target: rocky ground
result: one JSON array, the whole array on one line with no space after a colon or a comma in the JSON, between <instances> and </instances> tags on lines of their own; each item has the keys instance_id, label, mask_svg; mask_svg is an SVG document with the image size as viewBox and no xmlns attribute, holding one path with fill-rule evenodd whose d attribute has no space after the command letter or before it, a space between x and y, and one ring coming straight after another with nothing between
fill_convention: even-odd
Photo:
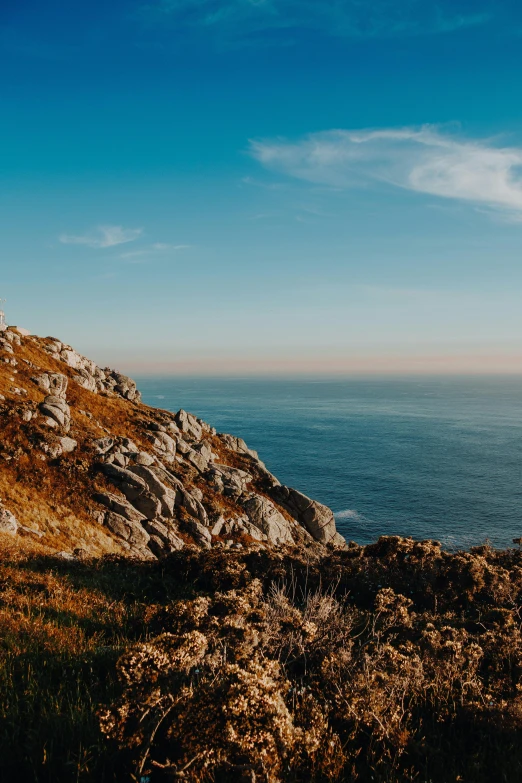
<instances>
[{"instance_id":1,"label":"rocky ground","mask_svg":"<svg viewBox=\"0 0 522 783\"><path fill-rule=\"evenodd\" d=\"M325 547L345 547L344 539L337 533L331 510L293 489L282 485L241 438L221 433L182 409L175 413L143 405L133 380L109 368L102 368L57 339L23 335L10 328L0 336L0 419L3 436L0 445L0 530L15 536L31 537L49 551L60 552L63 557L74 558L121 552L142 559L160 558L184 547L213 548L304 548L318 553Z\"/></svg>"}]
</instances>

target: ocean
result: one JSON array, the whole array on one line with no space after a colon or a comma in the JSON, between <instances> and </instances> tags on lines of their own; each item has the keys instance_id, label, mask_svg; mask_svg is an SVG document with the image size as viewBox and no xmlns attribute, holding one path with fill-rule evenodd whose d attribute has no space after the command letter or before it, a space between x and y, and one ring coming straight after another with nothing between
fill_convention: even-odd
<instances>
[{"instance_id":1,"label":"ocean","mask_svg":"<svg viewBox=\"0 0 522 783\"><path fill-rule=\"evenodd\" d=\"M183 407L222 431L243 437L281 482L294 487L334 509L339 531L348 539L365 545L382 535L398 535L439 540L447 549L468 548L488 540L496 547L512 546L512 539L522 535L522 377L438 377L350 379L168 378L137 378L145 403L173 411Z\"/></svg>"}]
</instances>

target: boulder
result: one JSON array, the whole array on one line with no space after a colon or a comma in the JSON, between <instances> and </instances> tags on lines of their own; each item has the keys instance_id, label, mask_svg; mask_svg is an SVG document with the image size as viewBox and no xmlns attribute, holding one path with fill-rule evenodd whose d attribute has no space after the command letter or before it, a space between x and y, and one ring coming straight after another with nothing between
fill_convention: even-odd
<instances>
[{"instance_id":1,"label":"boulder","mask_svg":"<svg viewBox=\"0 0 522 783\"><path fill-rule=\"evenodd\" d=\"M3 334L3 338L19 346L21 345L21 332L19 332L17 327L9 327Z\"/></svg>"},{"instance_id":2,"label":"boulder","mask_svg":"<svg viewBox=\"0 0 522 783\"><path fill-rule=\"evenodd\" d=\"M110 378L114 381L113 388L115 392L124 398L133 401L139 401L141 397L140 393L137 391L136 384L131 378L120 373L113 371L110 374Z\"/></svg>"},{"instance_id":3,"label":"boulder","mask_svg":"<svg viewBox=\"0 0 522 783\"><path fill-rule=\"evenodd\" d=\"M184 489L182 493L182 500L181 504L187 511L190 515L201 522L206 526L209 524L207 512L200 501L193 497L189 491Z\"/></svg>"},{"instance_id":4,"label":"boulder","mask_svg":"<svg viewBox=\"0 0 522 783\"><path fill-rule=\"evenodd\" d=\"M130 438L126 437L121 437L123 438L118 438L118 450L123 453L135 453L138 451L138 447L135 444Z\"/></svg>"},{"instance_id":5,"label":"boulder","mask_svg":"<svg viewBox=\"0 0 522 783\"><path fill-rule=\"evenodd\" d=\"M94 376L90 375L86 369L80 369L79 373L74 376L73 377L77 384L83 388L89 391L96 393L98 389L97 386L97 382Z\"/></svg>"},{"instance_id":6,"label":"boulder","mask_svg":"<svg viewBox=\"0 0 522 783\"><path fill-rule=\"evenodd\" d=\"M125 517L128 521L140 524L146 521L146 517L133 507L131 503L122 497L108 492L97 493L92 497L96 502L100 503L110 510L121 516Z\"/></svg>"},{"instance_id":7,"label":"boulder","mask_svg":"<svg viewBox=\"0 0 522 783\"><path fill-rule=\"evenodd\" d=\"M137 475L126 469L110 464L104 464L102 468L104 472L118 487L135 508L143 514L148 519L153 519L161 514L161 504L158 498L151 494L145 481Z\"/></svg>"},{"instance_id":8,"label":"boulder","mask_svg":"<svg viewBox=\"0 0 522 783\"><path fill-rule=\"evenodd\" d=\"M291 525L269 499L260 495L253 494L243 502L243 506L252 525L266 535L268 540L274 544L286 544L293 545L294 541L291 530Z\"/></svg>"},{"instance_id":9,"label":"boulder","mask_svg":"<svg viewBox=\"0 0 522 783\"><path fill-rule=\"evenodd\" d=\"M154 554L156 558L160 559L168 554L170 550L169 545L162 539L158 536L153 534L149 537L148 547L150 551Z\"/></svg>"},{"instance_id":10,"label":"boulder","mask_svg":"<svg viewBox=\"0 0 522 783\"><path fill-rule=\"evenodd\" d=\"M67 436L59 438L59 440L62 450L62 452L67 453L74 451L77 447L77 441Z\"/></svg>"},{"instance_id":11,"label":"boulder","mask_svg":"<svg viewBox=\"0 0 522 783\"><path fill-rule=\"evenodd\" d=\"M336 547L346 546L344 538L337 532L333 512L326 506L289 487L283 486L272 487L271 496L279 503L298 521L307 529L314 539L324 544L331 544Z\"/></svg>"},{"instance_id":12,"label":"boulder","mask_svg":"<svg viewBox=\"0 0 522 783\"><path fill-rule=\"evenodd\" d=\"M205 474L206 479L216 491L220 492L226 496L236 500L243 494L248 491L248 484L252 481L253 477L250 473L230 466L218 463L213 463Z\"/></svg>"},{"instance_id":13,"label":"boulder","mask_svg":"<svg viewBox=\"0 0 522 783\"><path fill-rule=\"evenodd\" d=\"M53 395L48 395L40 405L40 410L44 416L46 416L55 421L65 432L69 432L71 419L70 414L70 409L66 402L60 397Z\"/></svg>"},{"instance_id":14,"label":"boulder","mask_svg":"<svg viewBox=\"0 0 522 783\"><path fill-rule=\"evenodd\" d=\"M62 349L62 343L54 338L49 337L45 339L50 341L45 344L44 349L49 353L53 355L59 355Z\"/></svg>"},{"instance_id":15,"label":"boulder","mask_svg":"<svg viewBox=\"0 0 522 783\"><path fill-rule=\"evenodd\" d=\"M177 413L174 418L175 422L181 431L186 434L191 438L197 441L200 441L202 437L202 428L201 424L195 416L181 409Z\"/></svg>"},{"instance_id":16,"label":"boulder","mask_svg":"<svg viewBox=\"0 0 522 783\"><path fill-rule=\"evenodd\" d=\"M217 536L220 535L225 525L225 521L223 517L221 515L216 522L213 525L210 532L213 536Z\"/></svg>"},{"instance_id":17,"label":"boulder","mask_svg":"<svg viewBox=\"0 0 522 783\"><path fill-rule=\"evenodd\" d=\"M168 461L173 461L176 451L176 440L165 432L157 431L153 433L149 433L148 437L157 453L158 453L164 458L166 457L171 459Z\"/></svg>"},{"instance_id":18,"label":"boulder","mask_svg":"<svg viewBox=\"0 0 522 783\"><path fill-rule=\"evenodd\" d=\"M19 524L16 518L9 510L5 508L0 506L0 532L7 533L11 535L16 535L19 528Z\"/></svg>"},{"instance_id":19,"label":"boulder","mask_svg":"<svg viewBox=\"0 0 522 783\"><path fill-rule=\"evenodd\" d=\"M255 450L250 449L242 438L241 438L224 433L219 433L218 438L231 450L240 453L246 454L250 456L256 461L260 461L258 454Z\"/></svg>"},{"instance_id":20,"label":"boulder","mask_svg":"<svg viewBox=\"0 0 522 783\"><path fill-rule=\"evenodd\" d=\"M167 547L168 551L180 550L184 547L184 543L182 540L172 529L162 522L158 520L153 520L144 523L144 527L150 535L159 538Z\"/></svg>"},{"instance_id":21,"label":"boulder","mask_svg":"<svg viewBox=\"0 0 522 783\"><path fill-rule=\"evenodd\" d=\"M107 452L111 449L114 444L113 438L109 437L103 437L92 441L92 445L95 450L97 454L103 454Z\"/></svg>"},{"instance_id":22,"label":"boulder","mask_svg":"<svg viewBox=\"0 0 522 783\"><path fill-rule=\"evenodd\" d=\"M127 467L130 461L127 455L117 452L111 454L107 457L106 462L112 464L116 465L120 467Z\"/></svg>"},{"instance_id":23,"label":"boulder","mask_svg":"<svg viewBox=\"0 0 522 783\"><path fill-rule=\"evenodd\" d=\"M146 452L142 451L132 455L133 462L138 465L150 466L155 463L155 458L151 455Z\"/></svg>"},{"instance_id":24,"label":"boulder","mask_svg":"<svg viewBox=\"0 0 522 783\"><path fill-rule=\"evenodd\" d=\"M153 470L149 467L141 465L136 465L129 468L129 471L143 479L152 495L160 501L161 505L161 511L164 516L173 517L174 508L176 501L176 492L172 489L168 487L161 481Z\"/></svg>"},{"instance_id":25,"label":"boulder","mask_svg":"<svg viewBox=\"0 0 522 783\"><path fill-rule=\"evenodd\" d=\"M149 541L150 537L146 530L139 523L133 522L114 512L109 511L105 514L104 523L111 531L115 535L120 537L134 547L146 547Z\"/></svg>"},{"instance_id":26,"label":"boulder","mask_svg":"<svg viewBox=\"0 0 522 783\"><path fill-rule=\"evenodd\" d=\"M186 525L196 542L205 548L210 550L212 543L212 537L209 529L194 519L190 519L186 521Z\"/></svg>"},{"instance_id":27,"label":"boulder","mask_svg":"<svg viewBox=\"0 0 522 783\"><path fill-rule=\"evenodd\" d=\"M68 377L60 373L42 373L30 379L43 391L54 396L55 396L65 400L68 383Z\"/></svg>"},{"instance_id":28,"label":"boulder","mask_svg":"<svg viewBox=\"0 0 522 783\"><path fill-rule=\"evenodd\" d=\"M198 451L194 449L189 449L185 455L185 459L199 471L202 472L206 471L208 467L208 460Z\"/></svg>"}]
</instances>

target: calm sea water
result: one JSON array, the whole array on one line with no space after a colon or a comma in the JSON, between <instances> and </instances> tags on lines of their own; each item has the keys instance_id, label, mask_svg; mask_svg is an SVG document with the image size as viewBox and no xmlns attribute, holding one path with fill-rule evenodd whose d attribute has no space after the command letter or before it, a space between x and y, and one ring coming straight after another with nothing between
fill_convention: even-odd
<instances>
[{"instance_id":1,"label":"calm sea water","mask_svg":"<svg viewBox=\"0 0 522 783\"><path fill-rule=\"evenodd\" d=\"M171 410L186 408L222 431L242 436L279 479L333 508L341 534L360 543L367 543L386 533L438 539L447 547L469 547L489 539L496 546L511 545L512 539L522 535L522 378L434 378L310 380L143 378L137 380L146 403Z\"/></svg>"}]
</instances>

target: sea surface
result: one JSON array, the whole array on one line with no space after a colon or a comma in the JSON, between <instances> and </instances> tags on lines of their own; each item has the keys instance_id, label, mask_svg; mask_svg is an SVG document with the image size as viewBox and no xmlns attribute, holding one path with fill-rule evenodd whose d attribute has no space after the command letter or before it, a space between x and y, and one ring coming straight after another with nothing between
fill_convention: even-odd
<instances>
[{"instance_id":1,"label":"sea surface","mask_svg":"<svg viewBox=\"0 0 522 783\"><path fill-rule=\"evenodd\" d=\"M296 488L334 509L339 531L348 539L367 544L381 535L397 534L422 539L439 539L446 548L468 548L489 539L495 546L505 547L522 534L522 377L460 378L343 379L327 380L280 379L138 378L145 403L173 411L183 407L222 431L243 437L281 482Z\"/></svg>"}]
</instances>

